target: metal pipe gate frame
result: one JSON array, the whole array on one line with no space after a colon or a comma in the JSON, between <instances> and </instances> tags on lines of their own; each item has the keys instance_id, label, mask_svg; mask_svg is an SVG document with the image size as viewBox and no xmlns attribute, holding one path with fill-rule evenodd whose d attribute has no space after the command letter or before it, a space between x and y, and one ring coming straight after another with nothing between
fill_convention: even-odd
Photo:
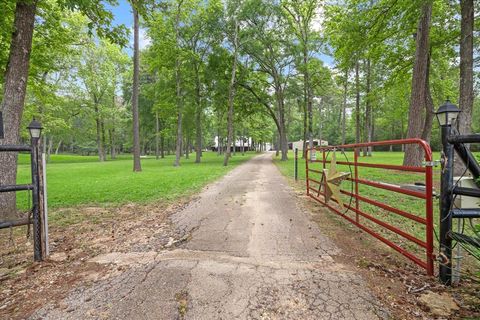
<instances>
[{"instance_id":1,"label":"metal pipe gate frame","mask_svg":"<svg viewBox=\"0 0 480 320\"><path fill-rule=\"evenodd\" d=\"M394 249L424 269L429 276L433 276L435 256L433 252L434 248L433 236L433 165L432 152L430 146L426 141L419 139L402 139L365 143L350 144L315 148L307 150L306 157L306 183L307 195L358 227ZM337 164L353 166L353 177L346 179L354 183L353 193L343 190L339 191L355 200L354 207L350 204L342 204L345 208L355 213L355 218L348 216L338 208L327 202L321 190L325 183L325 179L312 179L308 173L323 174L322 170L309 169L309 163L321 162L324 170L327 162L326 153L335 150L344 150L353 148L354 154L354 161L337 161ZM361 148L380 146L392 146L394 145L416 145L424 151L426 165L422 167L358 162L358 156ZM396 186L363 179L359 179L358 167L363 167L419 173L424 173L425 192L407 189ZM359 192L359 184L403 194L425 200L425 217L418 216L382 202L362 196ZM419 239L397 227L380 220L361 210L361 202L369 204L411 220L425 226L426 239ZM416 244L425 250L425 257L421 258L372 229L361 223L362 217ZM322 152L322 160L310 159L311 152ZM318 185L317 189L311 187L312 182ZM334 198L332 200L338 203Z\"/></svg>"},{"instance_id":2,"label":"metal pipe gate frame","mask_svg":"<svg viewBox=\"0 0 480 320\"><path fill-rule=\"evenodd\" d=\"M0 222L0 229L9 228L33 224L34 261L43 261L45 254L45 247L42 243L42 231L41 200L40 182L42 178L39 171L39 152L38 139L33 137L31 145L0 145L0 152L27 152L30 154L31 162L31 174L32 184L15 185L0 185L0 193L9 192L25 191L27 190L32 191L32 221L28 218Z\"/></svg>"}]
</instances>

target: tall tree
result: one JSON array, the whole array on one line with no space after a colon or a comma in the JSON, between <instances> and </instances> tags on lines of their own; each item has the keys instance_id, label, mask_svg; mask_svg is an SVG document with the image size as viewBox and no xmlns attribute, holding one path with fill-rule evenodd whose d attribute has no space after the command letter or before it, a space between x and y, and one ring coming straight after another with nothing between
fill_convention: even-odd
<instances>
[{"instance_id":1,"label":"tall tree","mask_svg":"<svg viewBox=\"0 0 480 320\"><path fill-rule=\"evenodd\" d=\"M224 166L228 165L229 158L231 157L231 147L235 148L235 141L233 141L234 102L236 89L236 76L237 72L238 52L238 23L237 18L234 12L233 23L233 37L232 41L233 53L233 59L231 75L230 82L228 90L228 102L227 125L227 147L224 158Z\"/></svg>"},{"instance_id":2,"label":"tall tree","mask_svg":"<svg viewBox=\"0 0 480 320\"><path fill-rule=\"evenodd\" d=\"M470 134L472 130L473 104L474 100L473 57L474 49L474 0L460 0L461 21L460 38L460 72L459 95L459 106L461 110L457 121L460 134ZM465 167L460 160L455 163L454 171L456 175L462 175L465 169Z\"/></svg>"},{"instance_id":3,"label":"tall tree","mask_svg":"<svg viewBox=\"0 0 480 320\"><path fill-rule=\"evenodd\" d=\"M221 23L222 6L218 0L213 0L206 3L197 0L193 5L195 12L191 18L191 23L185 29L185 49L189 52L188 56L193 68L193 88L195 107L195 115L194 119L195 123L195 153L196 151L195 163L200 163L202 154L203 144L202 132L205 103L204 94L205 96L205 80L204 71L207 57L212 51L222 40L223 25Z\"/></svg>"},{"instance_id":4,"label":"tall tree","mask_svg":"<svg viewBox=\"0 0 480 320\"><path fill-rule=\"evenodd\" d=\"M75 98L83 107L82 112L87 115L93 113L93 118L95 122L95 137L99 159L101 161L105 161L106 153L106 136L105 125L107 118L111 119L110 115L116 112L115 93L117 89L117 80L119 76L118 72L126 67L125 54L121 52L119 47L105 40L92 39L87 36L83 40L85 42L72 62L72 70L70 76L70 85L68 90L75 93ZM79 24L79 30L76 32L86 32L84 24L84 31Z\"/></svg>"},{"instance_id":5,"label":"tall tree","mask_svg":"<svg viewBox=\"0 0 480 320\"><path fill-rule=\"evenodd\" d=\"M157 110L155 113L155 155L157 160L159 159L160 155L160 124L158 112ZM163 156L162 157L163 159Z\"/></svg>"},{"instance_id":6,"label":"tall tree","mask_svg":"<svg viewBox=\"0 0 480 320\"><path fill-rule=\"evenodd\" d=\"M462 112L459 114L459 129L460 133L465 134L471 133L472 119L472 115L474 95L473 66L474 24L474 0L460 0L461 12L461 22L460 45L460 90L459 105Z\"/></svg>"},{"instance_id":7,"label":"tall tree","mask_svg":"<svg viewBox=\"0 0 480 320\"><path fill-rule=\"evenodd\" d=\"M133 76L132 99L132 113L133 117L132 121L133 137L133 171L138 172L142 171L140 157L140 138L138 101L139 87L139 15L137 7L136 8L137 2L132 0L132 9L134 20L134 37L133 60Z\"/></svg>"},{"instance_id":8,"label":"tall tree","mask_svg":"<svg viewBox=\"0 0 480 320\"><path fill-rule=\"evenodd\" d=\"M306 0L301 1L297 0L285 0L283 3L283 7L287 13L287 19L291 27L294 31L299 42L302 59L299 70L303 75L304 104L308 115L308 129L309 149L313 148L313 108L312 110L313 97L312 93L313 89L310 82L309 62L310 58L311 50L316 51L317 47L315 41L315 33L312 27L320 1L318 0Z\"/></svg>"},{"instance_id":9,"label":"tall tree","mask_svg":"<svg viewBox=\"0 0 480 320\"><path fill-rule=\"evenodd\" d=\"M3 98L1 104L0 110L3 114L4 122L4 139L0 140L0 144L18 144L20 136L20 127L25 99L26 93L27 82L29 74L29 63L31 50L36 8L36 1L18 1L16 5L13 32L11 39L10 50L5 77L5 83L3 87ZM17 163L17 153L0 153L0 185L12 185L16 184ZM16 204L16 200L15 193L0 193L0 218L11 218L15 216Z\"/></svg>"},{"instance_id":10,"label":"tall tree","mask_svg":"<svg viewBox=\"0 0 480 320\"><path fill-rule=\"evenodd\" d=\"M343 80L343 93L342 114L341 122L342 138L341 143L343 146L346 142L346 113L347 107L348 87L348 75L349 73L347 68L345 71L345 74Z\"/></svg>"},{"instance_id":11,"label":"tall tree","mask_svg":"<svg viewBox=\"0 0 480 320\"><path fill-rule=\"evenodd\" d=\"M433 104L431 101L429 86L429 70L430 48L430 31L432 8L432 2L428 0L423 4L416 34L416 45L415 54L412 77L412 82L409 113L408 118L407 138L424 138L430 134ZM422 149L416 145L407 145L405 149L405 154L403 164L407 166L421 166L423 155Z\"/></svg>"},{"instance_id":12,"label":"tall tree","mask_svg":"<svg viewBox=\"0 0 480 320\"><path fill-rule=\"evenodd\" d=\"M359 62L358 58L355 64L355 143L359 143L361 138L360 131L360 74L359 76L360 70Z\"/></svg>"},{"instance_id":13,"label":"tall tree","mask_svg":"<svg viewBox=\"0 0 480 320\"><path fill-rule=\"evenodd\" d=\"M452 85L452 72L457 54L453 48L458 31L456 27L455 6L448 2L441 0L401 1L381 0L377 1L365 0L346 0L341 3L336 2L325 5L326 20L325 31L339 69L353 67L352 57L358 57L354 53L359 53L358 58L371 61L370 94L365 96L361 117L370 128L364 129L364 139L368 141L368 131L373 132L373 115L377 116L388 109L384 116L393 122L391 115L396 114L401 106L400 119L403 123L407 123L404 99L412 101L409 91L414 87L418 92L419 86L412 86L412 71L415 58L415 43L419 34L418 28L422 11L429 7L434 11L430 15L429 31L430 45L426 47L428 59L423 60L424 69L429 69L432 64L431 81L424 77L425 99L416 102L421 104L419 114L422 118L415 117L420 123L417 136L429 140L431 130L433 101L439 101L449 95L455 94L456 90ZM362 93L368 90L368 72L361 72L362 84ZM433 98L429 93L428 81L431 82ZM410 88L405 88L405 81L410 81ZM371 109L370 117L365 116L367 109ZM385 133L377 137L390 138ZM382 105L387 100L391 105ZM371 102L370 108L367 108L367 102ZM430 76L430 71L423 74ZM369 96L376 99L368 99Z\"/></svg>"},{"instance_id":14,"label":"tall tree","mask_svg":"<svg viewBox=\"0 0 480 320\"><path fill-rule=\"evenodd\" d=\"M13 144L19 142L20 130L29 75L30 57L37 7L42 6L42 14L47 14L55 7L64 10L78 11L89 17L91 21L89 26L96 29L96 33L102 37L106 36L118 43L125 44L124 25L111 28L112 15L104 8L104 3L98 2L68 0L53 2L59 6L54 6L50 3L34 0L28 1L15 1L15 11L13 21L13 27L6 30L12 30L6 68L1 67L5 72L1 110L4 115L5 139L0 140L0 144ZM3 153L0 156L0 184L14 184L16 180L17 154ZM10 217L15 214L15 193L2 193L0 197L0 217ZM38 24L46 23L47 19L39 19ZM114 0L108 0L111 4Z\"/></svg>"},{"instance_id":15,"label":"tall tree","mask_svg":"<svg viewBox=\"0 0 480 320\"><path fill-rule=\"evenodd\" d=\"M275 109L272 109L270 104L260 97L260 93L254 92L253 86L248 86L248 90L252 92L267 109L277 127L280 140L280 148L282 152L281 159L283 161L287 160L288 147L286 125L285 91L288 83L288 79L292 76L292 67L293 59L287 46L292 41L291 36L287 31L287 25L283 19L277 3L273 3L261 0L249 1L244 8L243 14L245 22L245 27L243 31L244 36L249 39L243 46L243 51L252 58L255 72L262 74L262 78L256 77L263 83L265 90L272 90L275 103ZM266 83L270 89L265 88ZM263 76L268 74L268 78Z\"/></svg>"},{"instance_id":16,"label":"tall tree","mask_svg":"<svg viewBox=\"0 0 480 320\"><path fill-rule=\"evenodd\" d=\"M371 142L373 134L373 118L372 103L371 90L372 76L371 59L367 57L366 62L366 78L365 101L365 137L364 142ZM364 156L372 156L372 147L368 147L364 149Z\"/></svg>"},{"instance_id":17,"label":"tall tree","mask_svg":"<svg viewBox=\"0 0 480 320\"><path fill-rule=\"evenodd\" d=\"M183 139L182 130L183 103L181 83L181 71L180 44L180 20L182 12L182 8L183 0L178 0L177 2L175 18L175 42L177 47L175 61L175 72L176 94L177 116L177 126L176 147L174 167L180 166L180 159L182 152L182 143Z\"/></svg>"}]
</instances>

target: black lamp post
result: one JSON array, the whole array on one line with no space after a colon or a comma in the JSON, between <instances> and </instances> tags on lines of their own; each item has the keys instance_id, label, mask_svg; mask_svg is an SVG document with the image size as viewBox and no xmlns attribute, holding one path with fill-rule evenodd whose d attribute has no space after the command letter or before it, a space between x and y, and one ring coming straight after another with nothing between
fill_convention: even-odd
<instances>
[{"instance_id":1,"label":"black lamp post","mask_svg":"<svg viewBox=\"0 0 480 320\"><path fill-rule=\"evenodd\" d=\"M451 285L452 265L451 257L452 249L452 240L449 235L452 225L452 217L451 213L453 197L452 198L453 178L454 148L452 144L448 142L448 137L450 136L452 127L456 120L460 111L458 107L447 100L436 112L437 119L441 128L441 136L443 149L442 154L441 194L440 201L440 250L441 260L439 274L441 282L447 285Z\"/></svg>"},{"instance_id":2,"label":"black lamp post","mask_svg":"<svg viewBox=\"0 0 480 320\"><path fill-rule=\"evenodd\" d=\"M41 131L43 130L41 123L34 119L33 119L27 128L29 131L30 135L32 139L39 139L41 135Z\"/></svg>"},{"instance_id":3,"label":"black lamp post","mask_svg":"<svg viewBox=\"0 0 480 320\"><path fill-rule=\"evenodd\" d=\"M447 126L451 126L456 120L458 116L458 115L461 111L457 106L453 104L448 100L446 100L444 104L440 106L436 113L436 116L440 126L442 127Z\"/></svg>"},{"instance_id":4,"label":"black lamp post","mask_svg":"<svg viewBox=\"0 0 480 320\"><path fill-rule=\"evenodd\" d=\"M32 189L33 211L34 245L34 261L43 261L41 234L40 207L40 192L39 194L40 186L39 171L38 166L39 160L38 156L39 152L38 148L38 144L41 134L42 128L41 124L37 120L33 119L27 128L29 132L31 139L31 159L32 179L33 191Z\"/></svg>"}]
</instances>

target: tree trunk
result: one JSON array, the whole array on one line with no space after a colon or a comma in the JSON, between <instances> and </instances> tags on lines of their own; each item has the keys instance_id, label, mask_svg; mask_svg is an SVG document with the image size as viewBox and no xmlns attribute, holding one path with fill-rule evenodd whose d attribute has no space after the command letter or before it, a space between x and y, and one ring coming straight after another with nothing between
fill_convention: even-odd
<instances>
[{"instance_id":1,"label":"tree trunk","mask_svg":"<svg viewBox=\"0 0 480 320\"><path fill-rule=\"evenodd\" d=\"M139 121L138 101L139 87L139 20L139 15L137 10L135 6L136 1L132 1L132 7L134 19L134 39L133 62L133 77L132 100L133 126L133 156L134 160L133 169L134 172L138 172L142 171L141 165L140 154L140 144Z\"/></svg>"},{"instance_id":2,"label":"tree trunk","mask_svg":"<svg viewBox=\"0 0 480 320\"><path fill-rule=\"evenodd\" d=\"M233 128L232 129L233 134L232 141L232 148L233 156L237 155L236 154L236 144L237 138L235 134L235 129L233 123L232 124Z\"/></svg>"},{"instance_id":3,"label":"tree trunk","mask_svg":"<svg viewBox=\"0 0 480 320\"><path fill-rule=\"evenodd\" d=\"M241 145L242 157L245 153L245 140L244 142L245 136L245 130L243 130L241 140Z\"/></svg>"},{"instance_id":4,"label":"tree trunk","mask_svg":"<svg viewBox=\"0 0 480 320\"><path fill-rule=\"evenodd\" d=\"M50 156L52 151L53 145L53 139L51 138L50 137L49 142L46 154L46 161L49 162L50 160Z\"/></svg>"},{"instance_id":5,"label":"tree trunk","mask_svg":"<svg viewBox=\"0 0 480 320\"><path fill-rule=\"evenodd\" d=\"M419 20L416 37L416 48L412 78L412 87L408 120L407 138L421 138L425 129L425 114L424 109L427 104L428 84L428 71L429 49L429 33L431 20L432 4L430 1L426 1L422 8L422 14ZM406 145L403 165L410 166L422 166L423 151L418 145Z\"/></svg>"},{"instance_id":6,"label":"tree trunk","mask_svg":"<svg viewBox=\"0 0 480 320\"><path fill-rule=\"evenodd\" d=\"M304 71L304 87L305 101L308 114L308 129L309 149L312 149L314 147L313 142L313 114L312 101L312 97L309 78L308 65L308 51L307 45L308 41L307 37L307 33L305 33L305 36L303 48L303 62L305 70ZM313 153L310 153L311 157L313 156Z\"/></svg>"},{"instance_id":7,"label":"tree trunk","mask_svg":"<svg viewBox=\"0 0 480 320\"><path fill-rule=\"evenodd\" d=\"M43 137L42 138L41 141L40 146L42 150L42 153L46 154L47 152L47 138L48 138L46 134L45 134L41 136ZM48 158L47 161L48 163Z\"/></svg>"},{"instance_id":8,"label":"tree trunk","mask_svg":"<svg viewBox=\"0 0 480 320\"><path fill-rule=\"evenodd\" d=\"M110 151L110 157L113 161L116 157L115 134L116 121L115 120L115 113L113 113L111 118L112 124L111 129L108 130L109 135ZM116 108L116 100L115 91L112 96L112 106L115 110ZM115 89L116 86L116 81L113 81L113 85Z\"/></svg>"},{"instance_id":9,"label":"tree trunk","mask_svg":"<svg viewBox=\"0 0 480 320\"><path fill-rule=\"evenodd\" d=\"M228 129L227 140L227 149L224 157L224 161L223 165L227 167L229 159L231 156L231 148L233 137L233 126L234 106L234 102L236 87L235 83L236 81L236 74L238 55L237 51L238 45L237 37L238 31L238 25L236 19L234 24L234 28L233 51L233 60L231 76L229 87L228 100L227 131Z\"/></svg>"},{"instance_id":10,"label":"tree trunk","mask_svg":"<svg viewBox=\"0 0 480 320\"><path fill-rule=\"evenodd\" d=\"M474 83L473 78L473 45L474 13L474 0L461 0L461 23L460 46L460 87L459 106L462 112L459 114L458 121L458 127L460 134L470 134L472 129L472 115L474 95L473 87ZM461 161L456 161L454 171L456 175L461 176L465 170L465 167Z\"/></svg>"},{"instance_id":11,"label":"tree trunk","mask_svg":"<svg viewBox=\"0 0 480 320\"><path fill-rule=\"evenodd\" d=\"M217 110L217 155L220 156L221 154L221 146L220 142L221 126L222 119L221 114L219 110Z\"/></svg>"},{"instance_id":12,"label":"tree trunk","mask_svg":"<svg viewBox=\"0 0 480 320\"><path fill-rule=\"evenodd\" d=\"M280 136L277 132L276 134L274 134L275 148L276 152L275 155L277 158L280 154L280 144L281 146Z\"/></svg>"},{"instance_id":13,"label":"tree trunk","mask_svg":"<svg viewBox=\"0 0 480 320\"><path fill-rule=\"evenodd\" d=\"M115 139L115 136L114 138L115 132L114 127L108 130L109 135L110 151L110 157L113 161L116 157Z\"/></svg>"},{"instance_id":14,"label":"tree trunk","mask_svg":"<svg viewBox=\"0 0 480 320\"><path fill-rule=\"evenodd\" d=\"M96 136L97 150L100 163L101 162L105 161L104 154L104 149L103 140L101 136L102 128L99 110L97 102L95 102L94 107L95 114L96 130Z\"/></svg>"},{"instance_id":15,"label":"tree trunk","mask_svg":"<svg viewBox=\"0 0 480 320\"><path fill-rule=\"evenodd\" d=\"M366 142L372 142L373 126L373 121L372 113L370 91L371 93L371 62L369 57L366 62L366 89L366 99L365 118ZM365 156L372 156L372 147L367 147Z\"/></svg>"},{"instance_id":16,"label":"tree trunk","mask_svg":"<svg viewBox=\"0 0 480 320\"><path fill-rule=\"evenodd\" d=\"M319 114L319 135L318 140L319 138L318 146L321 147L322 138L323 134L322 121L322 104L323 100L322 97L318 106Z\"/></svg>"},{"instance_id":17,"label":"tree trunk","mask_svg":"<svg viewBox=\"0 0 480 320\"><path fill-rule=\"evenodd\" d=\"M160 150L161 156L162 160L165 156L164 147L164 137L162 133L160 139L161 152Z\"/></svg>"},{"instance_id":18,"label":"tree trunk","mask_svg":"<svg viewBox=\"0 0 480 320\"><path fill-rule=\"evenodd\" d=\"M32 38L34 26L36 6L36 1L18 1L16 5L14 23L14 29L11 40L9 56L5 76L5 81L3 87L3 98L0 109L3 113L4 125L4 139L0 140L0 144L18 144L20 136L20 128L25 98L28 75L30 54L32 45ZM7 152L9 153L0 153L0 185L12 185L16 184L17 165L17 153ZM16 215L16 197L14 192L0 193L0 220L13 219Z\"/></svg>"},{"instance_id":19,"label":"tree trunk","mask_svg":"<svg viewBox=\"0 0 480 320\"><path fill-rule=\"evenodd\" d=\"M105 160L108 158L106 157L107 151L107 147L108 147L106 143L106 137L105 128L105 124L103 119L101 119L101 134L103 149L103 159Z\"/></svg>"},{"instance_id":20,"label":"tree trunk","mask_svg":"<svg viewBox=\"0 0 480 320\"><path fill-rule=\"evenodd\" d=\"M302 159L304 159L306 154L307 146L307 131L308 121L307 108L306 104L304 104L302 105L303 113L303 137L302 146L303 150L302 155Z\"/></svg>"},{"instance_id":21,"label":"tree trunk","mask_svg":"<svg viewBox=\"0 0 480 320\"><path fill-rule=\"evenodd\" d=\"M355 124L356 122L355 135L355 141L356 143L360 143L360 91L359 70L359 61L357 60L355 64L355 88L356 94L355 107L356 119ZM359 153L359 149L355 149L358 151Z\"/></svg>"},{"instance_id":22,"label":"tree trunk","mask_svg":"<svg viewBox=\"0 0 480 320\"><path fill-rule=\"evenodd\" d=\"M60 140L55 150L55 155L58 155L61 145L62 147L62 142L64 141Z\"/></svg>"},{"instance_id":23,"label":"tree trunk","mask_svg":"<svg viewBox=\"0 0 480 320\"><path fill-rule=\"evenodd\" d=\"M423 131L421 137L424 141L430 142L431 136L431 131L433 123L433 119L435 114L435 110L430 90L429 82L430 60L430 53L427 62L427 71L426 78L425 82L426 82L425 86L426 90L425 101L425 121Z\"/></svg>"},{"instance_id":24,"label":"tree trunk","mask_svg":"<svg viewBox=\"0 0 480 320\"><path fill-rule=\"evenodd\" d=\"M343 99L342 112L342 143L340 144L344 145L346 142L346 111L347 107L348 81L348 70L345 71L344 91Z\"/></svg>"},{"instance_id":25,"label":"tree trunk","mask_svg":"<svg viewBox=\"0 0 480 320\"><path fill-rule=\"evenodd\" d=\"M156 125L155 129L155 154L157 161L159 158L159 122L158 110L155 114Z\"/></svg>"},{"instance_id":26,"label":"tree trunk","mask_svg":"<svg viewBox=\"0 0 480 320\"><path fill-rule=\"evenodd\" d=\"M180 166L180 160L182 152L182 132L183 134L182 127L183 103L181 95L181 85L180 60L179 53L177 52L175 62L175 68L176 90L177 119L176 149L174 166L176 167ZM181 7L183 0L178 3L177 9L175 25L175 37L177 51L179 47L179 39L180 35L179 30Z\"/></svg>"},{"instance_id":27,"label":"tree trunk","mask_svg":"<svg viewBox=\"0 0 480 320\"><path fill-rule=\"evenodd\" d=\"M472 114L474 93L473 90L473 39L474 17L474 0L461 0L461 25L460 48L460 89L459 106L462 112L459 115L459 130L461 134L471 134Z\"/></svg>"},{"instance_id":28,"label":"tree trunk","mask_svg":"<svg viewBox=\"0 0 480 320\"><path fill-rule=\"evenodd\" d=\"M275 89L276 91L276 96L278 108L279 136L280 134L280 145L282 154L281 161L285 161L288 160L288 149L287 134L285 124L285 114L283 90L278 82Z\"/></svg>"},{"instance_id":29,"label":"tree trunk","mask_svg":"<svg viewBox=\"0 0 480 320\"><path fill-rule=\"evenodd\" d=\"M201 93L201 88L199 71L199 67L196 62L194 66L195 74L195 99L196 103L195 114L195 130L196 134L195 143L195 148L196 154L195 163L201 163L202 147L202 116Z\"/></svg>"}]
</instances>

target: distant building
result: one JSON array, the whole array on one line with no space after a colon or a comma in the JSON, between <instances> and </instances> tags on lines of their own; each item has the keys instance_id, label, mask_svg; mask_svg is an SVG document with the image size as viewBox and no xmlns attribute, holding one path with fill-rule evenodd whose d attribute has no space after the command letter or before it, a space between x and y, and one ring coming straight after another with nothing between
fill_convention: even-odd
<instances>
[{"instance_id":1,"label":"distant building","mask_svg":"<svg viewBox=\"0 0 480 320\"><path fill-rule=\"evenodd\" d=\"M235 141L235 149L237 152L241 152L242 150L246 151L255 150L255 145L254 147L253 139L249 137L245 137L242 142L242 138L237 138ZM211 148L212 151L218 151L219 145L219 140L217 136L214 139L214 144ZM225 137L221 146L221 147L225 149L226 139ZM232 150L233 152L233 147Z\"/></svg>"},{"instance_id":2,"label":"distant building","mask_svg":"<svg viewBox=\"0 0 480 320\"><path fill-rule=\"evenodd\" d=\"M303 150L303 140L298 140L300 141L290 142L289 144L289 148L290 150L294 150L296 148L299 150ZM321 146L329 146L328 141L316 139L313 139L313 143L314 147ZM307 149L308 147L309 142L307 139L306 144L307 142Z\"/></svg>"}]
</instances>

